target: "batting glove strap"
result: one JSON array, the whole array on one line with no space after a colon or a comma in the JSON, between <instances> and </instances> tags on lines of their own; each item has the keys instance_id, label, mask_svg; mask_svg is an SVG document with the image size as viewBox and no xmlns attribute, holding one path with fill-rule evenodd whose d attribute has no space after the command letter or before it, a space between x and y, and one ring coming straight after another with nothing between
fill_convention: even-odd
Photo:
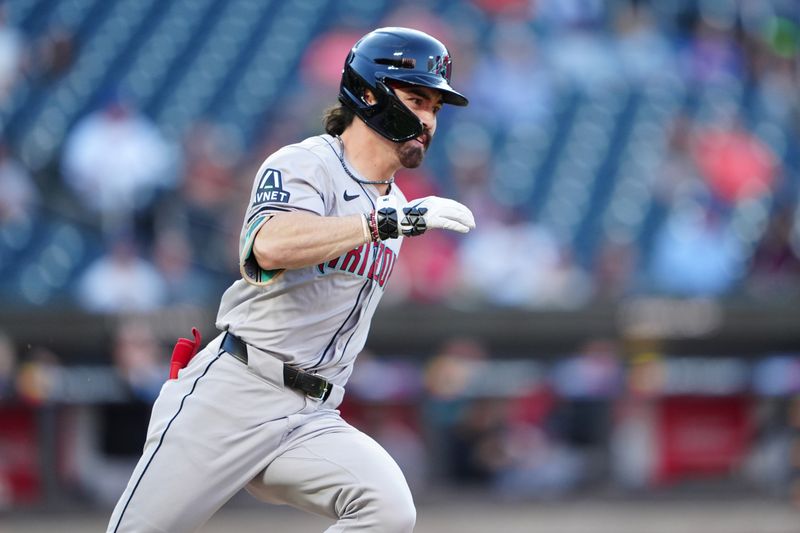
<instances>
[{"instance_id":1,"label":"batting glove strap","mask_svg":"<svg viewBox=\"0 0 800 533\"><path fill-rule=\"evenodd\" d=\"M384 207L376 210L376 223L380 240L384 240L392 238L397 238L399 235L399 231L397 211L394 207Z\"/></svg>"},{"instance_id":2,"label":"batting glove strap","mask_svg":"<svg viewBox=\"0 0 800 533\"><path fill-rule=\"evenodd\" d=\"M461 233L466 233L475 227L475 223L473 215L467 207L454 200L432 196L414 200L401 206L395 196L388 195L377 198L373 219L380 239L396 238L400 235L412 237L423 234L429 229L444 229Z\"/></svg>"},{"instance_id":3,"label":"batting glove strap","mask_svg":"<svg viewBox=\"0 0 800 533\"><path fill-rule=\"evenodd\" d=\"M427 230L427 225L425 215L429 210L425 207L414 206L412 207L404 207L402 210L404 214L401 224L403 234L407 236L415 236L423 234Z\"/></svg>"},{"instance_id":4,"label":"batting glove strap","mask_svg":"<svg viewBox=\"0 0 800 533\"><path fill-rule=\"evenodd\" d=\"M389 195L378 197L375 203L375 208L370 215L371 227L371 232L373 236L373 240L384 240L398 237L400 233L398 217L398 205L396 197Z\"/></svg>"}]
</instances>

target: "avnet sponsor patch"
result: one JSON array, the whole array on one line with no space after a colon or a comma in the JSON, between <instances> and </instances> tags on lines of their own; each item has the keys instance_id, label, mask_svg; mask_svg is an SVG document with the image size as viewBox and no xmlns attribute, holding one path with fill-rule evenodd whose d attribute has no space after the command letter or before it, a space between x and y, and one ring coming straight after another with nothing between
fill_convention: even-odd
<instances>
[{"instance_id":1,"label":"avnet sponsor patch","mask_svg":"<svg viewBox=\"0 0 800 533\"><path fill-rule=\"evenodd\" d=\"M269 202L273 202L288 203L291 194L283 189L282 176L280 170L269 168L264 171L259 180L254 199L253 205L257 205Z\"/></svg>"}]
</instances>

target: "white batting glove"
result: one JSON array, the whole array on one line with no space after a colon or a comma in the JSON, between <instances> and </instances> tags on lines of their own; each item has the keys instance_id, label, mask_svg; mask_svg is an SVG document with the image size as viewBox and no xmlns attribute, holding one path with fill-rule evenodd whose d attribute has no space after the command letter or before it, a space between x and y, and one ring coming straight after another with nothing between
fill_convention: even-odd
<instances>
[{"instance_id":1,"label":"white batting glove","mask_svg":"<svg viewBox=\"0 0 800 533\"><path fill-rule=\"evenodd\" d=\"M413 236L420 235L430 228L445 229L462 233L466 233L471 229L476 228L473 214L466 206L454 200L435 196L430 196L410 201L400 207L395 196L388 195L379 197L376 202L373 220L380 239L395 238L401 234L405 236Z\"/></svg>"}]
</instances>

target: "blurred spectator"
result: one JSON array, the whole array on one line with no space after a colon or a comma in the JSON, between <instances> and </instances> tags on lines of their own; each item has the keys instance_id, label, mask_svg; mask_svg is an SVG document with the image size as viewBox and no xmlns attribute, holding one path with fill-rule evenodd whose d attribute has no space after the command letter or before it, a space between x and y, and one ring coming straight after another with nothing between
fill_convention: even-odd
<instances>
[{"instance_id":1,"label":"blurred spectator","mask_svg":"<svg viewBox=\"0 0 800 533\"><path fill-rule=\"evenodd\" d=\"M59 397L59 388L62 382L61 377L63 367L59 356L45 347L37 346L30 349L19 366L16 378L16 387L19 398L27 404L37 406L51 403Z\"/></svg>"},{"instance_id":2,"label":"blurred spectator","mask_svg":"<svg viewBox=\"0 0 800 533\"><path fill-rule=\"evenodd\" d=\"M241 149L234 135L223 127L213 122L201 120L191 125L183 140L184 161L183 182L179 190L179 199L162 203L159 207L159 214L163 222L184 228L195 258L199 264L211 269L222 269L227 258L234 267L238 264L235 260L238 239L231 237L238 234L242 216L241 199L249 195L255 174L242 178L241 184L236 181L236 165L241 155Z\"/></svg>"},{"instance_id":3,"label":"blurred spectator","mask_svg":"<svg viewBox=\"0 0 800 533\"><path fill-rule=\"evenodd\" d=\"M676 197L687 194L691 194L695 190L704 188L694 153L695 123L689 116L683 113L677 113L668 125L666 151L655 181L655 188L656 200L663 204L668 205L675 201Z\"/></svg>"},{"instance_id":4,"label":"blurred spectator","mask_svg":"<svg viewBox=\"0 0 800 533\"><path fill-rule=\"evenodd\" d=\"M473 381L479 378L479 374L488 356L486 349L480 342L474 339L456 337L443 343L429 362L425 371L424 380L426 389L431 396L437 399L446 401L458 399L464 395Z\"/></svg>"},{"instance_id":5,"label":"blurred spectator","mask_svg":"<svg viewBox=\"0 0 800 533\"><path fill-rule=\"evenodd\" d=\"M134 318L121 321L116 330L111 352L114 368L119 379L118 387L123 391L122 401L106 403L90 410L80 410L77 429L72 436L73 468L81 490L93 501L106 505L112 505L124 488L144 445L152 405L166 379L168 371L159 343L155 339L152 329L146 322Z\"/></svg>"},{"instance_id":6,"label":"blurred spectator","mask_svg":"<svg viewBox=\"0 0 800 533\"><path fill-rule=\"evenodd\" d=\"M414 401L420 393L422 384L418 369L409 362L401 361L389 361L377 358L368 350L363 350L358 356L359 363L348 380L348 393L355 399L360 401L394 403L404 403ZM374 384L380 380L382 387L375 387Z\"/></svg>"},{"instance_id":7,"label":"blurred spectator","mask_svg":"<svg viewBox=\"0 0 800 533\"><path fill-rule=\"evenodd\" d=\"M563 443L554 439L539 427L522 424L511 424L504 435L501 453L506 459L499 470L492 485L495 491L505 498L511 500L550 499L561 496L577 488L587 475L586 458Z\"/></svg>"},{"instance_id":8,"label":"blurred spectator","mask_svg":"<svg viewBox=\"0 0 800 533\"><path fill-rule=\"evenodd\" d=\"M614 242L609 240L602 243L598 254L591 272L594 299L601 302L615 302L631 293L636 287L636 275L639 263L639 250L633 243L625 242Z\"/></svg>"},{"instance_id":9,"label":"blurred spectator","mask_svg":"<svg viewBox=\"0 0 800 533\"><path fill-rule=\"evenodd\" d=\"M666 212L666 219L655 232L648 262L642 265L642 273L646 281L643 287L645 292L657 292L686 297L699 296L721 296L730 292L744 273L745 249L730 223L731 202L735 202L740 194L758 194L757 189L735 184L735 179L721 176L727 168L724 156L714 148L726 146L707 139L708 132L713 130L699 129L686 115L677 115L668 136L667 150L656 184L656 201ZM720 174L712 178L707 173L712 174L721 168ZM701 150L699 146L709 146L708 153ZM724 183L731 186L719 188L714 185Z\"/></svg>"},{"instance_id":10,"label":"blurred spectator","mask_svg":"<svg viewBox=\"0 0 800 533\"><path fill-rule=\"evenodd\" d=\"M538 308L546 307L571 308L577 307L586 302L591 292L587 276L572 261L570 257L545 227L518 219L505 225L489 222L479 226L461 247L461 284L466 294L499 306Z\"/></svg>"},{"instance_id":11,"label":"blurred spectator","mask_svg":"<svg viewBox=\"0 0 800 533\"><path fill-rule=\"evenodd\" d=\"M109 251L91 263L78 282L77 291L78 300L82 307L91 312L106 313L139 312L152 310L166 302L166 292L164 280L154 266L139 256L135 242L130 236L121 235L111 242Z\"/></svg>"},{"instance_id":12,"label":"blurred spectator","mask_svg":"<svg viewBox=\"0 0 800 533\"><path fill-rule=\"evenodd\" d=\"M614 343L599 339L586 343L576 355L556 362L547 382L529 390L527 394L515 398L505 441L508 463L497 476L496 485L501 494L511 498L536 498L557 496L594 477L602 469L604 448L611 425L608 400L618 394L622 373Z\"/></svg>"},{"instance_id":13,"label":"blurred spectator","mask_svg":"<svg viewBox=\"0 0 800 533\"><path fill-rule=\"evenodd\" d=\"M707 296L722 296L730 292L743 273L744 259L744 250L731 225L725 209L706 193L705 198L701 195L680 200L672 207L667 220L656 234L649 273L651 285L650 289L662 293L684 297Z\"/></svg>"},{"instance_id":14,"label":"blurred spectator","mask_svg":"<svg viewBox=\"0 0 800 533\"><path fill-rule=\"evenodd\" d=\"M36 43L35 54L32 67L36 75L41 76L46 80L51 81L59 78L70 69L75 59L76 51L75 35L68 27L56 25L49 29Z\"/></svg>"},{"instance_id":15,"label":"blurred spectator","mask_svg":"<svg viewBox=\"0 0 800 533\"><path fill-rule=\"evenodd\" d=\"M506 401L502 399L484 398L471 398L466 403L457 422L451 430L451 438L449 452L452 479L459 484L478 484L487 485L491 484L500 470L505 468L510 459L505 444L505 433L507 429Z\"/></svg>"},{"instance_id":16,"label":"blurred spectator","mask_svg":"<svg viewBox=\"0 0 800 533\"><path fill-rule=\"evenodd\" d=\"M757 110L771 121L784 127L789 126L793 117L800 109L800 93L797 89L800 78L800 64L797 59L800 55L800 25L788 18L773 15L765 20L760 20L751 31L745 34L745 48L749 77L747 81L755 86Z\"/></svg>"},{"instance_id":17,"label":"blurred spectator","mask_svg":"<svg viewBox=\"0 0 800 533\"><path fill-rule=\"evenodd\" d=\"M459 467L460 458L453 455L454 440L453 431L469 401L468 394L470 386L479 379L488 355L486 349L479 341L469 338L454 338L446 341L439 347L424 368L423 378L426 395L426 400L423 404L423 416L426 427L441 428L429 436L429 443L433 457L431 461L431 468L439 475L452 475Z\"/></svg>"},{"instance_id":18,"label":"blurred spectator","mask_svg":"<svg viewBox=\"0 0 800 533\"><path fill-rule=\"evenodd\" d=\"M511 395L498 397L478 397L470 398L461 412L461 416L452 430L450 454L452 467L451 477L460 484L476 484L488 487L505 499L520 500L555 497L573 488L585 476L584 459L572 449L549 435L544 426L512 418L511 409L515 400Z\"/></svg>"},{"instance_id":19,"label":"blurred spectator","mask_svg":"<svg viewBox=\"0 0 800 533\"><path fill-rule=\"evenodd\" d=\"M792 456L792 449L794 442L792 428L787 426L786 421L789 417L789 402L783 397L767 398L760 401L755 410L757 430L752 448L750 449L742 470L745 478L751 483L766 493L781 497L785 496L787 487L789 487L793 476L791 469L786 469L786 458ZM787 375L797 378L800 374L800 361L787 361L780 363L774 358L763 362L764 366L776 366L775 381L786 381Z\"/></svg>"},{"instance_id":20,"label":"blurred spectator","mask_svg":"<svg viewBox=\"0 0 800 533\"><path fill-rule=\"evenodd\" d=\"M422 437L416 413L421 385L419 370L407 360L388 361L376 358L370 351L366 350L358 355L359 362L348 382L348 395L342 407L343 416L355 426L375 439L395 460L401 468L414 493L425 488L428 481L429 458ZM380 381L381 387L375 386Z\"/></svg>"},{"instance_id":21,"label":"blurred spectator","mask_svg":"<svg viewBox=\"0 0 800 533\"><path fill-rule=\"evenodd\" d=\"M0 512L6 513L41 503L44 481L43 458L41 437L42 433L42 418L35 408L14 402L0 402L0 475Z\"/></svg>"},{"instance_id":22,"label":"blurred spectator","mask_svg":"<svg viewBox=\"0 0 800 533\"><path fill-rule=\"evenodd\" d=\"M65 141L62 163L63 177L83 205L100 214L102 226L108 236L118 231L135 229L137 216L144 218L145 225L156 196L164 190L175 186L176 176L174 172L175 152L152 122L141 114L118 93L108 97L100 109L83 118L68 135Z\"/></svg>"},{"instance_id":23,"label":"blurred spectator","mask_svg":"<svg viewBox=\"0 0 800 533\"><path fill-rule=\"evenodd\" d=\"M657 455L659 450L657 420L657 402L641 398L625 398L615 403L615 419L609 440L609 456L612 478L616 485L626 489L647 489L654 483L659 459Z\"/></svg>"},{"instance_id":24,"label":"blurred spectator","mask_svg":"<svg viewBox=\"0 0 800 533\"><path fill-rule=\"evenodd\" d=\"M619 349L614 341L609 339L593 339L583 344L575 356L562 359L555 364L552 376L553 385L556 391L561 397L569 399L603 399L612 397L620 390L622 383L622 370L619 360Z\"/></svg>"},{"instance_id":25,"label":"blurred spectator","mask_svg":"<svg viewBox=\"0 0 800 533\"><path fill-rule=\"evenodd\" d=\"M346 58L353 45L364 33L360 29L334 28L320 35L310 42L301 61L301 75L306 83L318 88L318 92L329 96L338 91L342 73L343 63L342 58Z\"/></svg>"},{"instance_id":26,"label":"blurred spectator","mask_svg":"<svg viewBox=\"0 0 800 533\"><path fill-rule=\"evenodd\" d=\"M537 3L527 0L472 0L472 3L479 7L487 13L495 17L515 17L523 18L531 16L531 4Z\"/></svg>"},{"instance_id":27,"label":"blurred spectator","mask_svg":"<svg viewBox=\"0 0 800 533\"><path fill-rule=\"evenodd\" d=\"M689 14L688 19L691 26L689 39L681 52L681 62L684 77L690 82L703 84L726 83L734 83L743 75L743 63L742 52L735 34L735 22L734 3L713 3L714 9L703 9L703 5L695 12ZM707 7L712 7L710 2Z\"/></svg>"},{"instance_id":28,"label":"blurred spectator","mask_svg":"<svg viewBox=\"0 0 800 533\"><path fill-rule=\"evenodd\" d=\"M672 47L663 32L656 27L650 6L643 2L629 1L621 4L616 13L614 22L616 32L617 50L619 54L623 71L632 82L647 84L655 83L667 76L675 76L675 55Z\"/></svg>"},{"instance_id":29,"label":"blurred spectator","mask_svg":"<svg viewBox=\"0 0 800 533\"><path fill-rule=\"evenodd\" d=\"M202 269L197 267L194 263L193 251L186 235L176 228L159 231L156 238L153 257L154 263L164 283L165 293L163 300L172 305L187 304L197 306L202 306L207 304L213 299L215 288L209 275Z\"/></svg>"},{"instance_id":30,"label":"blurred spectator","mask_svg":"<svg viewBox=\"0 0 800 533\"><path fill-rule=\"evenodd\" d=\"M501 20L495 24L490 37L488 51L478 59L464 93L470 96L471 106L466 110L471 114L476 114L482 122L493 124L498 132L519 123L541 122L551 116L555 91L548 67L544 63L538 51L533 32L526 24L513 20Z\"/></svg>"},{"instance_id":31,"label":"blurred spectator","mask_svg":"<svg viewBox=\"0 0 800 533\"><path fill-rule=\"evenodd\" d=\"M152 404L165 380L167 375L166 360L149 324L142 320L134 318L122 320L119 325L116 332L111 355L115 369L123 381L131 397L147 404Z\"/></svg>"},{"instance_id":32,"label":"blurred spectator","mask_svg":"<svg viewBox=\"0 0 800 533\"><path fill-rule=\"evenodd\" d=\"M417 495L427 488L429 480L429 456L419 428L415 427L407 421L409 413L413 414L416 407L413 403L403 404L384 403L380 402L368 405L363 411L363 416L356 425L360 429L376 440L390 455L400 467L413 493Z\"/></svg>"},{"instance_id":33,"label":"blurred spectator","mask_svg":"<svg viewBox=\"0 0 800 533\"><path fill-rule=\"evenodd\" d=\"M596 298L609 300L627 294L642 279L653 281L655 251L662 262L704 242L714 245L700 256L725 256L714 235L733 232L726 222L700 224L676 213L689 204L681 199L707 189L735 210L739 201L774 193L779 186L796 181L797 135L791 135L800 115L800 31L793 3L781 1L753 3L572 0L500 1L460 0L440 5L417 1L362 10L336 9L340 22L309 38L300 53L299 75L274 80L294 89L275 92L262 128L235 122L212 102L210 111L221 111L220 120L196 115L180 147L173 147L149 120L117 95L102 101L102 108L82 118L61 146L63 180L109 235L132 230L150 250L168 282L169 301L196 298L210 290L185 281L204 272L217 277L237 277L236 248L244 198L251 191L255 170L272 148L320 131L319 115L337 89L342 64L328 59L351 45L363 24L404 25L420 28L449 42L455 61L454 83L472 100L464 116L441 115L439 136L427 160L432 193L457 198L475 212L479 230L463 239L437 233L422 241L410 240L387 291L397 301L461 304L469 300L513 307L575 308ZM71 112L86 108L92 93L63 91L52 83L71 69L82 42L82 16L33 21L34 13L7 2L0 16L0 72L27 69L29 87L8 112L6 137L20 160L29 161L32 146L59 140L38 138L61 120L72 121ZM528 224L533 206L548 205L550 192L561 190L559 170L568 159L597 171L598 180L573 215L579 221L620 203L602 195L632 159L665 162L646 187L655 186L656 205L635 207L642 219L624 242L606 242L591 237L556 242L548 225ZM26 170L0 152L0 221L21 220L40 205L63 207L57 188L38 189ZM172 75L137 81L156 110L159 93L171 91ZM401 174L397 181L410 197L431 193L405 183ZM750 270L755 275L770 252L758 249ZM685 235L672 252L666 250L676 227ZM519 207L523 220L509 221L507 205ZM672 124L665 157L661 134L664 124ZM177 228L171 234L155 243L157 228ZM763 276L747 288L755 294L766 287ZM748 258L750 248L741 248L729 265ZM759 235L760 227L736 228L740 235ZM582 138L584 121L602 125ZM576 263L576 257L593 265L590 277ZM31 225L26 243L35 244L37 227ZM666 213L672 213L669 227L658 229ZM522 168L513 181L500 174ZM21 27L5 24L6 10ZM156 28L142 39L157 38L161 28ZM757 224L737 215L737 225ZM235 86L241 78L220 75ZM114 86L121 80L106 79L102 84ZM22 24L32 35L28 47ZM576 143L595 149L572 150ZM585 243L601 242L597 252ZM49 106L63 105L66 115ZM23 235L13 229L3 235Z\"/></svg>"},{"instance_id":34,"label":"blurred spectator","mask_svg":"<svg viewBox=\"0 0 800 533\"><path fill-rule=\"evenodd\" d=\"M17 351L10 336L0 330L0 404L11 401L16 397L15 385L17 365Z\"/></svg>"},{"instance_id":35,"label":"blurred spectator","mask_svg":"<svg viewBox=\"0 0 800 533\"><path fill-rule=\"evenodd\" d=\"M542 0L536 3L536 20L543 29L546 54L557 75L562 76L579 87L591 90L599 86L620 84L620 73L619 59L613 51L613 42L603 27L605 12L602 0Z\"/></svg>"},{"instance_id":36,"label":"blurred spectator","mask_svg":"<svg viewBox=\"0 0 800 533\"><path fill-rule=\"evenodd\" d=\"M697 131L694 138L693 153L697 165L703 176L708 182L712 192L721 200L730 204L746 199L763 196L771 190L776 180L776 174L779 167L775 157L771 150L739 124L731 127L713 127Z\"/></svg>"},{"instance_id":37,"label":"blurred spectator","mask_svg":"<svg viewBox=\"0 0 800 533\"><path fill-rule=\"evenodd\" d=\"M455 241L441 232L431 233L426 240L408 240L404 242L402 260L397 263L392 272L391 280L386 287L386 297L396 302L417 302L427 304L444 303L452 294L458 283L458 274L459 268L457 247Z\"/></svg>"},{"instance_id":38,"label":"blurred spectator","mask_svg":"<svg viewBox=\"0 0 800 533\"><path fill-rule=\"evenodd\" d=\"M394 268L390 282L387 286L387 297L397 300L430 303L443 303L457 285L458 260L456 240L442 232L431 232L426 239L408 239L403 242L402 258ZM432 195L441 195L433 177L422 172L407 173L400 171L397 176L397 183L407 198L420 198Z\"/></svg>"},{"instance_id":39,"label":"blurred spectator","mask_svg":"<svg viewBox=\"0 0 800 533\"><path fill-rule=\"evenodd\" d=\"M795 301L800 291L800 233L795 226L798 215L796 202L790 202L779 206L770 216L765 230L755 248L749 265L746 286L747 292L762 301L787 303Z\"/></svg>"},{"instance_id":40,"label":"blurred spectator","mask_svg":"<svg viewBox=\"0 0 800 533\"><path fill-rule=\"evenodd\" d=\"M38 207L39 197L39 192L28 170L13 158L5 142L0 137L0 226L22 219L29 219L33 213L34 208Z\"/></svg>"},{"instance_id":41,"label":"blurred spectator","mask_svg":"<svg viewBox=\"0 0 800 533\"><path fill-rule=\"evenodd\" d=\"M18 79L27 60L26 55L26 44L24 36L19 30L8 23L6 5L4 1L0 5L0 106L3 106L12 88Z\"/></svg>"},{"instance_id":42,"label":"blurred spectator","mask_svg":"<svg viewBox=\"0 0 800 533\"><path fill-rule=\"evenodd\" d=\"M618 348L613 340L594 339L585 343L575 356L564 358L554 364L551 379L553 388L559 400L555 406L549 422L554 437L566 445L587 455L602 448L608 438L611 427L611 419L609 408L612 399L617 396L623 383L623 373L619 358Z\"/></svg>"},{"instance_id":43,"label":"blurred spectator","mask_svg":"<svg viewBox=\"0 0 800 533\"><path fill-rule=\"evenodd\" d=\"M382 18L381 26L388 26L410 27L427 33L448 44L454 41L453 36L457 32L450 20L445 19L431 6L429 2L412 0L401 4L393 9ZM459 66L462 58L458 57ZM448 47L452 54L455 51Z\"/></svg>"},{"instance_id":44,"label":"blurred spectator","mask_svg":"<svg viewBox=\"0 0 800 533\"><path fill-rule=\"evenodd\" d=\"M445 343L428 365L424 377L429 400L424 403L427 426L438 429L431 440L435 464L461 486L472 485L490 488L503 498L524 499L548 497L562 493L582 479L585 460L562 441L552 438L548 430L555 403L551 389L536 377L537 371L526 363L504 362L487 359L487 352L481 344L468 338L455 338ZM584 381L586 386L593 386L608 380L602 371Z\"/></svg>"},{"instance_id":45,"label":"blurred spectator","mask_svg":"<svg viewBox=\"0 0 800 533\"><path fill-rule=\"evenodd\" d=\"M533 4L537 22L558 31L570 28L589 28L596 27L601 23L604 16L604 0L538 0Z\"/></svg>"},{"instance_id":46,"label":"blurred spectator","mask_svg":"<svg viewBox=\"0 0 800 533\"><path fill-rule=\"evenodd\" d=\"M452 181L452 186L455 191L454 197L469 207L479 225L505 221L509 207L500 203L496 197L496 188L490 186L493 158L492 134L482 121L468 121L458 123L440 139L446 156L447 173ZM497 185L503 188L502 177Z\"/></svg>"}]
</instances>

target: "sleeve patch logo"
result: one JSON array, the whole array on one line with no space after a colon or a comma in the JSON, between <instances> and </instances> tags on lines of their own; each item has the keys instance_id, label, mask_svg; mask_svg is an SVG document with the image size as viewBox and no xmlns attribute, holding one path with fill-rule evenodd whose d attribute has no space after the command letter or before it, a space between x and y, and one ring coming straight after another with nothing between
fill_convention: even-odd
<instances>
[{"instance_id":1,"label":"sleeve patch logo","mask_svg":"<svg viewBox=\"0 0 800 533\"><path fill-rule=\"evenodd\" d=\"M287 203L290 197L290 193L283 190L282 176L279 170L268 168L264 172L260 178L256 191L253 205L257 205L269 202L276 202Z\"/></svg>"}]
</instances>

